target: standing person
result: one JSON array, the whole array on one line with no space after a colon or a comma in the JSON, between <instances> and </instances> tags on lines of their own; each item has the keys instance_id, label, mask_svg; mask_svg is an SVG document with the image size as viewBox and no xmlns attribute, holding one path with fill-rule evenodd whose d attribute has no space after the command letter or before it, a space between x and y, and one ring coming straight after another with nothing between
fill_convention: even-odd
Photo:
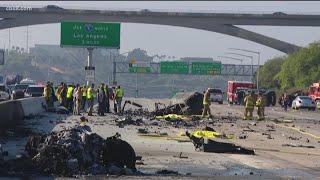
<instances>
[{"instance_id":1,"label":"standing person","mask_svg":"<svg viewBox=\"0 0 320 180\"><path fill-rule=\"evenodd\" d=\"M105 86L106 103L106 113L110 113L110 100L109 102L110 95L109 88L107 84Z\"/></svg>"},{"instance_id":2,"label":"standing person","mask_svg":"<svg viewBox=\"0 0 320 180\"><path fill-rule=\"evenodd\" d=\"M76 94L79 89L80 89L80 85L78 84L76 84L75 88L74 88L72 96L73 96L73 113L74 115L78 114L77 111L77 99L76 95L78 94ZM81 95L82 97L82 93L81 91Z\"/></svg>"},{"instance_id":3,"label":"standing person","mask_svg":"<svg viewBox=\"0 0 320 180\"><path fill-rule=\"evenodd\" d=\"M67 101L67 86L64 82L63 85L63 86L61 94L62 102L62 106L65 106L63 107L68 108L67 104L68 106Z\"/></svg>"},{"instance_id":4,"label":"standing person","mask_svg":"<svg viewBox=\"0 0 320 180\"><path fill-rule=\"evenodd\" d=\"M256 103L257 108L258 120L264 120L264 113L265 101L263 96L262 93L259 93Z\"/></svg>"},{"instance_id":5,"label":"standing person","mask_svg":"<svg viewBox=\"0 0 320 180\"><path fill-rule=\"evenodd\" d=\"M105 108L106 104L106 97L104 88L104 84L101 84L100 88L99 89L97 97L98 99L98 115L100 116L104 116L104 112L106 107Z\"/></svg>"},{"instance_id":6,"label":"standing person","mask_svg":"<svg viewBox=\"0 0 320 180\"><path fill-rule=\"evenodd\" d=\"M49 111L52 107L52 104L51 99L52 101L51 95L51 91L50 82L46 82L48 83L45 85L43 94L46 101L47 109L45 110Z\"/></svg>"},{"instance_id":7,"label":"standing person","mask_svg":"<svg viewBox=\"0 0 320 180\"><path fill-rule=\"evenodd\" d=\"M116 89L114 85L112 88L112 96L114 111L114 113L117 113L117 109L116 96Z\"/></svg>"},{"instance_id":8,"label":"standing person","mask_svg":"<svg viewBox=\"0 0 320 180\"><path fill-rule=\"evenodd\" d=\"M203 103L203 109L202 118L203 118L207 115L209 115L210 118L212 115L210 109L210 103L211 105L210 98L210 88L209 88L204 92Z\"/></svg>"},{"instance_id":9,"label":"standing person","mask_svg":"<svg viewBox=\"0 0 320 180\"><path fill-rule=\"evenodd\" d=\"M80 111L82 106L82 97L83 99L82 94L82 88L79 86L76 91L75 93L76 103L75 110L76 108L75 115L80 115Z\"/></svg>"},{"instance_id":10,"label":"standing person","mask_svg":"<svg viewBox=\"0 0 320 180\"><path fill-rule=\"evenodd\" d=\"M82 104L81 109L84 110L85 110L86 101L87 97L86 99L87 95L87 86L85 85L83 85L81 89L82 89Z\"/></svg>"},{"instance_id":11,"label":"standing person","mask_svg":"<svg viewBox=\"0 0 320 180\"><path fill-rule=\"evenodd\" d=\"M55 92L53 82L50 82L50 91L51 89L50 95L52 99L52 103L54 103L57 99L55 95Z\"/></svg>"},{"instance_id":12,"label":"standing person","mask_svg":"<svg viewBox=\"0 0 320 180\"><path fill-rule=\"evenodd\" d=\"M289 99L287 93L284 93L282 101L283 105L284 111L287 111L288 103L289 103Z\"/></svg>"},{"instance_id":13,"label":"standing person","mask_svg":"<svg viewBox=\"0 0 320 180\"><path fill-rule=\"evenodd\" d=\"M88 116L93 116L92 112L93 112L94 96L94 85L92 82L91 86L87 89L87 96L88 112Z\"/></svg>"},{"instance_id":14,"label":"standing person","mask_svg":"<svg viewBox=\"0 0 320 180\"><path fill-rule=\"evenodd\" d=\"M74 111L73 110L73 96L74 86L72 83L67 89L67 107L70 112Z\"/></svg>"},{"instance_id":15,"label":"standing person","mask_svg":"<svg viewBox=\"0 0 320 180\"><path fill-rule=\"evenodd\" d=\"M62 92L64 84L62 81L61 83L57 89L56 90L55 94L60 105L61 107L62 105Z\"/></svg>"},{"instance_id":16,"label":"standing person","mask_svg":"<svg viewBox=\"0 0 320 180\"><path fill-rule=\"evenodd\" d=\"M244 112L244 120L252 120L253 118L254 102L254 93L252 90L251 93L244 98L245 111ZM249 117L248 115L249 112Z\"/></svg>"},{"instance_id":17,"label":"standing person","mask_svg":"<svg viewBox=\"0 0 320 180\"><path fill-rule=\"evenodd\" d=\"M118 113L122 113L121 107L122 99L124 95L124 90L119 86L121 85L117 86L116 91L115 98L117 106Z\"/></svg>"}]
</instances>

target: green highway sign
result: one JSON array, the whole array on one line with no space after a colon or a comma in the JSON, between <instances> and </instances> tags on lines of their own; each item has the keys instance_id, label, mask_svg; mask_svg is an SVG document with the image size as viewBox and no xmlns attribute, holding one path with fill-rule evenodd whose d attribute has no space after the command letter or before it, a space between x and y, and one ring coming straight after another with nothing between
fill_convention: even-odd
<instances>
[{"instance_id":1,"label":"green highway sign","mask_svg":"<svg viewBox=\"0 0 320 180\"><path fill-rule=\"evenodd\" d=\"M188 74L189 72L189 66L187 62L173 61L162 61L164 62L160 62L160 73L163 74Z\"/></svg>"},{"instance_id":2,"label":"green highway sign","mask_svg":"<svg viewBox=\"0 0 320 180\"><path fill-rule=\"evenodd\" d=\"M87 47L98 47L111 48L120 49L120 23L103 23L81 22L61 22L61 32L60 46Z\"/></svg>"},{"instance_id":3,"label":"green highway sign","mask_svg":"<svg viewBox=\"0 0 320 180\"><path fill-rule=\"evenodd\" d=\"M221 62L192 62L191 69L191 74L202 75L220 75L221 73L221 66L222 66Z\"/></svg>"},{"instance_id":4,"label":"green highway sign","mask_svg":"<svg viewBox=\"0 0 320 180\"><path fill-rule=\"evenodd\" d=\"M129 67L129 72L132 73L151 73L151 67L136 67L132 66L134 67Z\"/></svg>"}]
</instances>

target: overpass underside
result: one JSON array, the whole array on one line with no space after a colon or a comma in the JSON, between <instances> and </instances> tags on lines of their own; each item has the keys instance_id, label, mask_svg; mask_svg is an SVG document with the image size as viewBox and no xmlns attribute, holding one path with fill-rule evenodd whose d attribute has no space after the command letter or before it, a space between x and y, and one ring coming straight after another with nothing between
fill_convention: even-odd
<instances>
[{"instance_id":1,"label":"overpass underside","mask_svg":"<svg viewBox=\"0 0 320 180\"><path fill-rule=\"evenodd\" d=\"M25 13L10 12L0 11L0 18L4 18L0 22L0 29L3 29L30 25L54 23L58 23L62 21L88 21L111 22L136 23L176 26L199 29L219 33L228 35L244 39L261 44L288 54L298 50L300 47L293 44L247 30L234 26L237 25L271 25L272 22L270 18L259 20L259 16L252 18L245 19L227 18L221 15L209 16L197 15L189 16L174 16L170 13L162 15L155 13L127 12L121 11L117 12L86 10L67 10L51 11L47 12L42 9L32 13L25 12ZM278 25L277 18L274 25ZM298 22L302 23L305 21L301 20ZM292 19L290 22L294 22Z\"/></svg>"}]
</instances>

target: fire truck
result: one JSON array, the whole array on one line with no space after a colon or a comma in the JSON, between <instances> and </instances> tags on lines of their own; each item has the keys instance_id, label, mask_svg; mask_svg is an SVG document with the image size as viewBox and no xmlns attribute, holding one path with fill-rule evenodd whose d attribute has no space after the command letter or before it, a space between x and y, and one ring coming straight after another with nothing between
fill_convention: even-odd
<instances>
[{"instance_id":1,"label":"fire truck","mask_svg":"<svg viewBox=\"0 0 320 180\"><path fill-rule=\"evenodd\" d=\"M244 97L238 97L237 92L237 91L242 90L246 90L246 89L250 90L255 88L255 84L251 82L245 81L228 81L227 88L227 100L229 103L230 104L239 104L241 101L240 99Z\"/></svg>"},{"instance_id":2,"label":"fire truck","mask_svg":"<svg viewBox=\"0 0 320 180\"><path fill-rule=\"evenodd\" d=\"M316 83L313 83L309 88L308 92L308 96L312 98L315 102L320 103L320 82Z\"/></svg>"}]
</instances>

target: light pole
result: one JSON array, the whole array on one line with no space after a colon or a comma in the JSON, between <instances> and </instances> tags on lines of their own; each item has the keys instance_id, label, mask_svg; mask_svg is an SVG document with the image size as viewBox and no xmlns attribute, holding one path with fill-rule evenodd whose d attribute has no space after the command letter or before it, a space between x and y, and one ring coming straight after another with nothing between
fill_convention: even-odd
<instances>
[{"instance_id":1,"label":"light pole","mask_svg":"<svg viewBox=\"0 0 320 180\"><path fill-rule=\"evenodd\" d=\"M28 54L29 50L28 52L29 46L29 30L27 29L29 29L27 25L26 29L27 33L26 39L27 37L26 44L26 51Z\"/></svg>"},{"instance_id":2,"label":"light pole","mask_svg":"<svg viewBox=\"0 0 320 180\"><path fill-rule=\"evenodd\" d=\"M218 56L218 58L225 58L234 60L242 62L241 63L242 66L243 60L243 59L236 58L225 56Z\"/></svg>"},{"instance_id":3,"label":"light pole","mask_svg":"<svg viewBox=\"0 0 320 180\"><path fill-rule=\"evenodd\" d=\"M242 51L247 52L253 53L258 55L258 63L257 78L257 89L259 92L259 75L260 61L260 52L256 51L249 50L237 48L229 48L229 49Z\"/></svg>"}]
</instances>

